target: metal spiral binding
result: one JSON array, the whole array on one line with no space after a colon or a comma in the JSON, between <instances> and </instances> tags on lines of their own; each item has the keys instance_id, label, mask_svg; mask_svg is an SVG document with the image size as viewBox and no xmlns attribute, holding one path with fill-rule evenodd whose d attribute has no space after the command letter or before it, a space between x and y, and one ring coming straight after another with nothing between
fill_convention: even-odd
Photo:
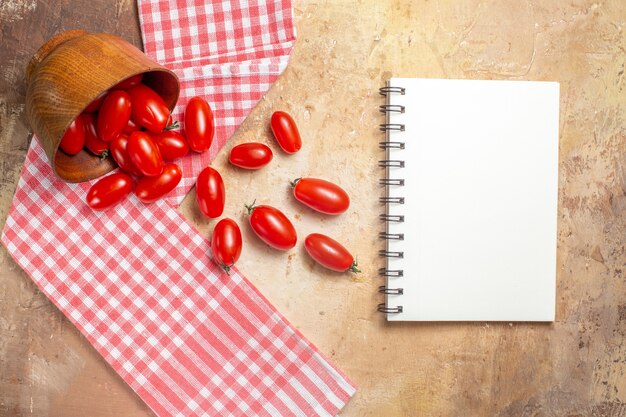
<instances>
[{"instance_id":1,"label":"metal spiral binding","mask_svg":"<svg viewBox=\"0 0 626 417\"><path fill-rule=\"evenodd\" d=\"M386 241L399 241L404 240L404 233L392 233L389 228L391 223L404 223L405 215L389 214L389 204L404 204L406 198L389 195L395 188L405 186L405 178L389 178L390 169L405 168L405 161L390 158L391 150L400 150L405 149L405 143L397 140L390 140L391 136L405 131L405 125L400 123L390 123L390 114L405 114L405 105L390 104L390 96L396 94L405 95L405 88L392 86L388 84L384 87L380 88L379 93L386 97L386 104L379 106L379 111L385 114L385 123L379 125L379 129L385 133L385 140L379 143L379 148L385 151L386 158L378 161L378 165L386 170L386 175L379 180L379 185L384 186L386 191L384 196L379 198L379 202L386 205L386 212L379 216L380 220L386 223L385 231L379 233L379 238ZM404 277L404 270L398 269L380 268L377 273L388 280L387 285L379 286L378 292L388 296L401 295L405 292L403 288L390 288L389 279ZM377 311L388 314L403 313L403 306L389 306L385 302L377 305ZM387 249L379 251L379 256L386 258L404 258L404 251L391 251L387 243Z\"/></svg>"},{"instance_id":2,"label":"metal spiral binding","mask_svg":"<svg viewBox=\"0 0 626 417\"><path fill-rule=\"evenodd\" d=\"M392 203L397 204L404 204L404 197L380 197L379 200L381 203L386 204Z\"/></svg>"},{"instance_id":3,"label":"metal spiral binding","mask_svg":"<svg viewBox=\"0 0 626 417\"><path fill-rule=\"evenodd\" d=\"M388 186L394 185L395 186L404 186L405 179L399 179L381 178L383 179L379 179L379 185Z\"/></svg>"},{"instance_id":4,"label":"metal spiral binding","mask_svg":"<svg viewBox=\"0 0 626 417\"><path fill-rule=\"evenodd\" d=\"M398 215L381 214L379 217L381 221L389 222L402 223L404 222L404 216L402 215Z\"/></svg>"},{"instance_id":5,"label":"metal spiral binding","mask_svg":"<svg viewBox=\"0 0 626 417\"><path fill-rule=\"evenodd\" d=\"M378 292L381 293L389 295L401 295L405 292L403 288L388 288L387 286L383 285L378 287Z\"/></svg>"},{"instance_id":6,"label":"metal spiral binding","mask_svg":"<svg viewBox=\"0 0 626 417\"><path fill-rule=\"evenodd\" d=\"M393 167L402 168L405 166L405 162L401 160L391 160L385 159L387 160L379 160L378 163L379 167Z\"/></svg>"},{"instance_id":7,"label":"metal spiral binding","mask_svg":"<svg viewBox=\"0 0 626 417\"><path fill-rule=\"evenodd\" d=\"M380 239L389 240L404 240L404 234L402 233L394 233L381 232L379 233L379 237Z\"/></svg>"},{"instance_id":8,"label":"metal spiral binding","mask_svg":"<svg viewBox=\"0 0 626 417\"><path fill-rule=\"evenodd\" d=\"M403 312L403 306L392 307L388 307L385 303L379 303L377 307L377 311L383 313L399 313Z\"/></svg>"},{"instance_id":9,"label":"metal spiral binding","mask_svg":"<svg viewBox=\"0 0 626 417\"><path fill-rule=\"evenodd\" d=\"M379 106L379 111L383 113L391 112L400 113L405 113L405 106L401 105L396 105L387 104Z\"/></svg>"},{"instance_id":10,"label":"metal spiral binding","mask_svg":"<svg viewBox=\"0 0 626 417\"><path fill-rule=\"evenodd\" d=\"M402 251L395 251L379 250L379 256L389 258L404 258L404 252Z\"/></svg>"},{"instance_id":11,"label":"metal spiral binding","mask_svg":"<svg viewBox=\"0 0 626 417\"><path fill-rule=\"evenodd\" d=\"M379 148L382 149L405 149L405 144L404 142L386 141L382 141L384 142L379 142Z\"/></svg>"},{"instance_id":12,"label":"metal spiral binding","mask_svg":"<svg viewBox=\"0 0 626 417\"><path fill-rule=\"evenodd\" d=\"M405 131L405 126L404 124L392 123L385 123L379 125L379 130L384 131Z\"/></svg>"},{"instance_id":13,"label":"metal spiral binding","mask_svg":"<svg viewBox=\"0 0 626 417\"><path fill-rule=\"evenodd\" d=\"M389 277L403 277L403 270L393 270L385 268L381 268L377 271L380 276Z\"/></svg>"},{"instance_id":14,"label":"metal spiral binding","mask_svg":"<svg viewBox=\"0 0 626 417\"><path fill-rule=\"evenodd\" d=\"M401 87L395 87L387 85L387 86L379 88L379 94L386 96L390 93L398 93L402 95L406 94L405 93L405 88Z\"/></svg>"}]
</instances>

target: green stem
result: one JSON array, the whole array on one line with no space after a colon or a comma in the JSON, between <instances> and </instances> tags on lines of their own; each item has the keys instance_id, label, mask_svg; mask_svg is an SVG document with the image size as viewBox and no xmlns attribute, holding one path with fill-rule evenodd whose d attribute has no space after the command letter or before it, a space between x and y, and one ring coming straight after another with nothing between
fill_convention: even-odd
<instances>
[{"instance_id":1,"label":"green stem","mask_svg":"<svg viewBox=\"0 0 626 417\"><path fill-rule=\"evenodd\" d=\"M358 259L355 259L355 260L351 266L348 270L354 273L359 273L363 272L361 270L357 268L358 264Z\"/></svg>"},{"instance_id":2,"label":"green stem","mask_svg":"<svg viewBox=\"0 0 626 417\"><path fill-rule=\"evenodd\" d=\"M105 160L109 155L109 150L107 149L103 151L100 155L101 160Z\"/></svg>"},{"instance_id":3,"label":"green stem","mask_svg":"<svg viewBox=\"0 0 626 417\"><path fill-rule=\"evenodd\" d=\"M300 178L297 178L292 181L290 181L290 186L294 189L297 184L302 178L303 177L298 177Z\"/></svg>"},{"instance_id":4,"label":"green stem","mask_svg":"<svg viewBox=\"0 0 626 417\"><path fill-rule=\"evenodd\" d=\"M251 215L253 211L256 207L255 208L256 198L250 205L244 204L245 207L248 211L248 215Z\"/></svg>"},{"instance_id":5,"label":"green stem","mask_svg":"<svg viewBox=\"0 0 626 417\"><path fill-rule=\"evenodd\" d=\"M179 123L178 121L174 121L172 124L168 124L164 129L166 131L180 128ZM169 120L168 118L168 123L170 119L171 121L171 115Z\"/></svg>"}]
</instances>

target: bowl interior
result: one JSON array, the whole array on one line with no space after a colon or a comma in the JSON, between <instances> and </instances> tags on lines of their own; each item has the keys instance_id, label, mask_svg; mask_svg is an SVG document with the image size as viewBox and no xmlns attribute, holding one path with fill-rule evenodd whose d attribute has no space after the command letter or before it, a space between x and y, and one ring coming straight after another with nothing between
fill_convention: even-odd
<instances>
[{"instance_id":1,"label":"bowl interior","mask_svg":"<svg viewBox=\"0 0 626 417\"><path fill-rule=\"evenodd\" d=\"M117 165L110 156L104 159L92 154L84 149L77 154L72 156L66 154L57 148L54 158L54 167L57 175L66 181L71 182L80 182L90 180L104 175L117 167ZM151 70L129 75L112 83L107 89L98 92L94 95L93 100L105 92L118 83L132 76L142 73L144 74L142 82L157 92L163 99L170 110L172 111L178 99L179 91L179 85L177 77L170 70L156 68Z\"/></svg>"}]
</instances>

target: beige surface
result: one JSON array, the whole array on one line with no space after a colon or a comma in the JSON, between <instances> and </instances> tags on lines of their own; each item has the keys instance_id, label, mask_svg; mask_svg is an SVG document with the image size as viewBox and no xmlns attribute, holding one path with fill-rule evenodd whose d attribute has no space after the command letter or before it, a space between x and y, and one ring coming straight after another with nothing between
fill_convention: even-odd
<instances>
[{"instance_id":1,"label":"beige surface","mask_svg":"<svg viewBox=\"0 0 626 417\"><path fill-rule=\"evenodd\" d=\"M213 163L225 179L228 194L226 213L242 221L243 204L254 199L281 207L294 220L301 240L313 230L335 236L359 257L363 273L358 276L331 274L314 265L300 246L285 254L264 247L244 226L244 252L238 266L275 306L358 385L359 390L341 416L626 416L626 255L624 247L626 232L626 145L624 76L626 9L622 2L466 1L383 2L369 1L295 2L298 40L288 69ZM390 76L552 80L561 82L559 233L558 240L557 321L553 324L481 323L459 324L387 324L374 308L381 298L375 291L381 281L375 272L383 265L376 255L382 244L377 239L380 189L377 184L381 117L376 108L382 101L376 89ZM146 408L10 259L3 247L0 253L0 415L103 416L149 414ZM266 124L272 111L280 109L290 112L299 124L305 147L293 157L277 152L271 166L257 173L240 172L226 165L227 151L237 143L259 139L277 150ZM349 211L338 218L326 218L296 204L289 195L288 180L304 175L319 176L340 183L353 198ZM23 116L12 117L4 106L2 112L2 187L0 191L0 219L4 222L24 153L25 135L7 135L8 123L24 124ZM208 236L214 223L202 219L191 197L186 199L180 210ZM129 4L120 1L118 7L125 11Z\"/></svg>"}]
</instances>

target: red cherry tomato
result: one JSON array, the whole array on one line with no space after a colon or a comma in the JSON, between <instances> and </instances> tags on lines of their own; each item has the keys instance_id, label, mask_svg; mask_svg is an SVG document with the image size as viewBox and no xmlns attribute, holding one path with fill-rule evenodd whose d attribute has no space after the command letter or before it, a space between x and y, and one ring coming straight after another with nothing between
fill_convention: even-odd
<instances>
[{"instance_id":1,"label":"red cherry tomato","mask_svg":"<svg viewBox=\"0 0 626 417\"><path fill-rule=\"evenodd\" d=\"M265 205L255 206L254 204L247 206L249 216L249 222L252 228L259 238L272 247L279 250L289 250L295 246L297 239L297 234L295 228L288 218L280 211L273 207Z\"/></svg>"},{"instance_id":2,"label":"red cherry tomato","mask_svg":"<svg viewBox=\"0 0 626 417\"><path fill-rule=\"evenodd\" d=\"M287 153L292 154L297 152L302 148L302 143L300 135L294 120L288 113L281 111L275 111L271 117L271 129L280 147Z\"/></svg>"},{"instance_id":3,"label":"red cherry tomato","mask_svg":"<svg viewBox=\"0 0 626 417\"><path fill-rule=\"evenodd\" d=\"M89 113L82 113L79 117L82 119L85 131L85 147L94 154L103 158L108 156L109 143L106 142L100 139L97 134L97 127L96 115Z\"/></svg>"},{"instance_id":4,"label":"red cherry tomato","mask_svg":"<svg viewBox=\"0 0 626 417\"><path fill-rule=\"evenodd\" d=\"M108 92L109 91L106 91L102 93L88 105L87 106L84 110L84 112L88 113L92 113L98 111L100 108Z\"/></svg>"},{"instance_id":5,"label":"red cherry tomato","mask_svg":"<svg viewBox=\"0 0 626 417\"><path fill-rule=\"evenodd\" d=\"M128 93L121 90L115 90L107 94L98 113L97 122L97 132L99 137L104 141L109 142L116 138L123 130L126 126L130 117L131 111L131 101Z\"/></svg>"},{"instance_id":6,"label":"red cherry tomato","mask_svg":"<svg viewBox=\"0 0 626 417\"><path fill-rule=\"evenodd\" d=\"M189 147L186 140L182 134L176 131L170 130L166 130L153 136L154 140L158 147L165 161L172 161L187 155L189 151Z\"/></svg>"},{"instance_id":7,"label":"red cherry tomato","mask_svg":"<svg viewBox=\"0 0 626 417\"><path fill-rule=\"evenodd\" d=\"M85 143L85 131L82 119L81 120L80 116L73 120L70 124L63 136L60 142L59 147L66 153L70 155L74 155L81 151Z\"/></svg>"},{"instance_id":8,"label":"red cherry tomato","mask_svg":"<svg viewBox=\"0 0 626 417\"><path fill-rule=\"evenodd\" d=\"M305 240L305 249L314 260L323 266L334 271L341 272L345 272L349 270L353 272L361 272L357 267L357 263L348 250L335 240L322 234L314 233L307 236Z\"/></svg>"},{"instance_id":9,"label":"red cherry tomato","mask_svg":"<svg viewBox=\"0 0 626 417\"><path fill-rule=\"evenodd\" d=\"M219 172L211 167L207 167L197 176L196 187L196 201L201 212L208 218L218 218L223 212L225 201L225 189L223 180Z\"/></svg>"},{"instance_id":10,"label":"red cherry tomato","mask_svg":"<svg viewBox=\"0 0 626 417\"><path fill-rule=\"evenodd\" d=\"M129 119L128 123L121 133L124 133L129 134L135 131L139 131L141 128L142 127L138 125L133 122L132 119Z\"/></svg>"},{"instance_id":11,"label":"red cherry tomato","mask_svg":"<svg viewBox=\"0 0 626 417\"><path fill-rule=\"evenodd\" d=\"M159 199L174 189L180 181L182 177L182 171L178 165L171 163L165 165L161 174L157 176L140 178L135 189L136 196L144 203L151 203Z\"/></svg>"},{"instance_id":12,"label":"red cherry tomato","mask_svg":"<svg viewBox=\"0 0 626 417\"><path fill-rule=\"evenodd\" d=\"M335 184L325 180L313 178L299 178L292 182L294 196L298 201L319 212L327 214L336 215L344 212L349 208L350 202L349 196L342 188Z\"/></svg>"},{"instance_id":13,"label":"red cherry tomato","mask_svg":"<svg viewBox=\"0 0 626 417\"><path fill-rule=\"evenodd\" d=\"M129 89L141 83L141 82L143 78L143 74L139 74L132 76L122 81L113 87L112 89L117 89L124 90Z\"/></svg>"},{"instance_id":14,"label":"red cherry tomato","mask_svg":"<svg viewBox=\"0 0 626 417\"><path fill-rule=\"evenodd\" d=\"M86 200L89 207L95 210L103 210L117 204L132 191L133 183L132 178L128 175L124 173L118 172L102 178L92 185L92 186L88 192Z\"/></svg>"},{"instance_id":15,"label":"red cherry tomato","mask_svg":"<svg viewBox=\"0 0 626 417\"><path fill-rule=\"evenodd\" d=\"M143 84L139 84L127 90L130 95L132 103L132 111L131 118L135 124L142 126L152 133L160 133L167 125L170 115L170 111L161 96L149 87Z\"/></svg>"},{"instance_id":16,"label":"red cherry tomato","mask_svg":"<svg viewBox=\"0 0 626 417\"><path fill-rule=\"evenodd\" d=\"M129 137L126 149L130 158L133 163L142 174L146 176L155 176L160 175L163 170L164 162L158 147L146 132L137 131L132 133Z\"/></svg>"},{"instance_id":17,"label":"red cherry tomato","mask_svg":"<svg viewBox=\"0 0 626 417\"><path fill-rule=\"evenodd\" d=\"M211 145L214 135L214 118L213 113L208 103L202 97L193 97L186 106L184 117L184 125L185 133L190 149L199 153L208 150Z\"/></svg>"},{"instance_id":18,"label":"red cherry tomato","mask_svg":"<svg viewBox=\"0 0 626 417\"><path fill-rule=\"evenodd\" d=\"M238 167L246 169L258 169L268 164L273 159L273 154L271 150L267 145L260 143L243 143L232 148L229 157L230 163Z\"/></svg>"},{"instance_id":19,"label":"red cherry tomato","mask_svg":"<svg viewBox=\"0 0 626 417\"><path fill-rule=\"evenodd\" d=\"M121 170L129 174L141 177L143 175L137 168L133 163L127 151L128 137L127 135L122 133L114 140L110 144L110 152L113 158L116 162Z\"/></svg>"},{"instance_id":20,"label":"red cherry tomato","mask_svg":"<svg viewBox=\"0 0 626 417\"><path fill-rule=\"evenodd\" d=\"M242 235L240 229L235 221L229 218L225 218L216 223L211 240L211 246L213 257L216 263L228 273L231 267L236 263L240 256L242 249Z\"/></svg>"}]
</instances>

